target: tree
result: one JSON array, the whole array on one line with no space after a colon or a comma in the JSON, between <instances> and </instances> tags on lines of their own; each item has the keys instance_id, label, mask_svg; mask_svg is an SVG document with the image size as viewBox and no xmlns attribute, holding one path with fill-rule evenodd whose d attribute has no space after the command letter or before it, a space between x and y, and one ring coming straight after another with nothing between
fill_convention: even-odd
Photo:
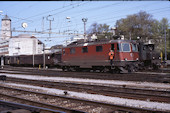
<instances>
[{"instance_id":1,"label":"tree","mask_svg":"<svg viewBox=\"0 0 170 113\"><path fill-rule=\"evenodd\" d=\"M93 23L90 27L87 32L87 34L96 34L97 36L98 30L98 26L100 26L96 23Z\"/></svg>"},{"instance_id":2,"label":"tree","mask_svg":"<svg viewBox=\"0 0 170 113\"><path fill-rule=\"evenodd\" d=\"M144 11L140 11L139 13L127 16L127 18L121 19L116 22L116 25L117 31L119 34L120 35L125 35L125 38L130 39L137 39L135 38L140 37L145 40L149 37L151 37L153 33L153 29L152 29L155 24L153 23L156 23L156 19L155 21L152 17L152 15L148 14Z\"/></svg>"},{"instance_id":3,"label":"tree","mask_svg":"<svg viewBox=\"0 0 170 113\"><path fill-rule=\"evenodd\" d=\"M168 28L169 26L168 19L164 18L159 22L159 31L160 37L162 41L163 42L158 45L158 46L161 50L164 54L165 53L164 49L165 51L165 35L166 37L166 49L169 54L170 52L170 45L169 47L170 43L169 45L170 41L170 38L168 32L169 34L169 29Z\"/></svg>"},{"instance_id":4,"label":"tree","mask_svg":"<svg viewBox=\"0 0 170 113\"><path fill-rule=\"evenodd\" d=\"M93 34L97 35L98 39L101 38L107 38L105 37L110 38L111 37L111 33L109 32L110 28L109 29L110 26L106 24L103 24L93 23L90 27L87 32L88 35L92 35Z\"/></svg>"}]
</instances>

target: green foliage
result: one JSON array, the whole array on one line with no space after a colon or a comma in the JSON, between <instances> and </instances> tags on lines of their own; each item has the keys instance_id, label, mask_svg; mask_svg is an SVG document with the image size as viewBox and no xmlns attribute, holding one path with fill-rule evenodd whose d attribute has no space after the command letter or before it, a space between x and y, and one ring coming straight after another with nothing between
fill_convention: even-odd
<instances>
[{"instance_id":1,"label":"green foliage","mask_svg":"<svg viewBox=\"0 0 170 113\"><path fill-rule=\"evenodd\" d=\"M127 16L127 18L121 19L116 22L117 33L121 34L119 35L123 35L126 37L124 38L132 39L136 39L137 37L141 37L143 39L147 38L152 36L155 29L152 28L156 25L153 23L157 23L157 21L152 18L152 15L146 13L141 11L142 12L140 12L136 14Z\"/></svg>"},{"instance_id":2,"label":"green foliage","mask_svg":"<svg viewBox=\"0 0 170 113\"><path fill-rule=\"evenodd\" d=\"M87 32L88 35L92 35L93 34L97 35L98 39L107 38L111 38L112 34L112 33L109 32L110 29L109 28L110 26L106 24L101 24L93 23L90 27Z\"/></svg>"}]
</instances>

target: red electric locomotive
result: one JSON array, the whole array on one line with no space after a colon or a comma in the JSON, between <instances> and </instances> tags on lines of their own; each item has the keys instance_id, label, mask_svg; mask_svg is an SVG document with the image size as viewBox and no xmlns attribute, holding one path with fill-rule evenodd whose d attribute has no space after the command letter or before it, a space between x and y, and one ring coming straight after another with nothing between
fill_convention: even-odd
<instances>
[{"instance_id":1,"label":"red electric locomotive","mask_svg":"<svg viewBox=\"0 0 170 113\"><path fill-rule=\"evenodd\" d=\"M107 40L103 41L95 40L97 41L93 41L85 42L84 41L78 42L74 42L70 44L62 49L62 68L65 72L66 70L69 71L75 70L77 71L84 68L88 69L104 71L121 72L130 72L137 68L136 64L137 65L138 64L139 56L138 49L136 41L128 40ZM114 56L113 62L112 66L110 63L109 56L110 49L113 50L115 55Z\"/></svg>"}]
</instances>

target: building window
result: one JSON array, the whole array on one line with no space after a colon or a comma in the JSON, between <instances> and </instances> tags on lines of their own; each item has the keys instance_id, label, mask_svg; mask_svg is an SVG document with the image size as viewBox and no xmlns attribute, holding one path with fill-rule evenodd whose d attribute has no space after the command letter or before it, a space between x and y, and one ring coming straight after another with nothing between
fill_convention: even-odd
<instances>
[{"instance_id":1,"label":"building window","mask_svg":"<svg viewBox=\"0 0 170 113\"><path fill-rule=\"evenodd\" d=\"M82 53L87 53L88 52L88 48L87 47L83 47L82 49Z\"/></svg>"},{"instance_id":2,"label":"building window","mask_svg":"<svg viewBox=\"0 0 170 113\"><path fill-rule=\"evenodd\" d=\"M96 52L102 52L103 50L102 46L96 46Z\"/></svg>"},{"instance_id":3,"label":"building window","mask_svg":"<svg viewBox=\"0 0 170 113\"><path fill-rule=\"evenodd\" d=\"M75 48L70 48L70 54L75 54L76 50L75 52Z\"/></svg>"}]
</instances>

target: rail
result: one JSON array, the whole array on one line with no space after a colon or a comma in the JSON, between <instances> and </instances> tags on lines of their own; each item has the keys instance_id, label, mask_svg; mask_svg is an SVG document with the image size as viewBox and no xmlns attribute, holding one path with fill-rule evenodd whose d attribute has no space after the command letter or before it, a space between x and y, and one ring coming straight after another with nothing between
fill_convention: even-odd
<instances>
[{"instance_id":1,"label":"rail","mask_svg":"<svg viewBox=\"0 0 170 113\"><path fill-rule=\"evenodd\" d=\"M48 96L55 98L63 98L67 100L72 100L76 101L80 103L81 102L86 103L86 105L93 104L102 106L109 107L115 110L116 111L123 111L135 113L154 113L152 112L157 113L163 112L166 113L170 112L168 111L161 111L153 109L140 108L127 106L121 105L112 104L101 102L91 101L82 99L72 98L73 97L60 96L49 94L37 92L25 90L16 88L12 88L1 86L2 89L4 87L5 89L16 90L20 92L26 92L30 94L31 93L33 93L37 95L43 95L47 97ZM62 108L58 110L60 110L65 111L62 109ZM56 109L56 106L52 106L55 107ZM30 100L25 100L28 101ZM39 104L41 103L36 103Z\"/></svg>"}]
</instances>

